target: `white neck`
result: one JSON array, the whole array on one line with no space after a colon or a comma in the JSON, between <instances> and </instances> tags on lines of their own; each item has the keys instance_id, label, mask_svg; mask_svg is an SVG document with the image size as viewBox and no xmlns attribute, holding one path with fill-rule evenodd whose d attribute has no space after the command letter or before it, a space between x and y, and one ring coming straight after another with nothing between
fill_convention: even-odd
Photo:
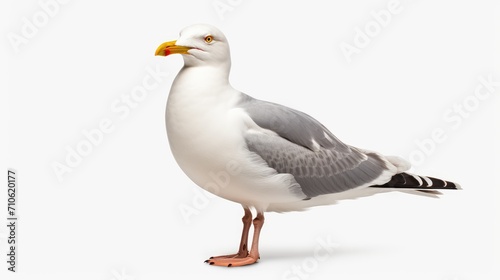
<instances>
[{"instance_id":1,"label":"white neck","mask_svg":"<svg viewBox=\"0 0 500 280\"><path fill-rule=\"evenodd\" d=\"M172 85L169 98L173 97L178 94L182 94L184 98L215 97L225 92L229 89L233 89L229 83L229 68L223 65L215 66L208 65L206 66L201 66L183 67L178 74Z\"/></svg>"}]
</instances>

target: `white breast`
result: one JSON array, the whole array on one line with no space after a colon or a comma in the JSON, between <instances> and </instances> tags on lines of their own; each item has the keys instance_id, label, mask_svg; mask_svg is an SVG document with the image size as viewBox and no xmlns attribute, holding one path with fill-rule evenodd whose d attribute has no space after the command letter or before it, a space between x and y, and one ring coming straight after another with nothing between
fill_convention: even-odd
<instances>
[{"instance_id":1,"label":"white breast","mask_svg":"<svg viewBox=\"0 0 500 280\"><path fill-rule=\"evenodd\" d=\"M289 187L294 181L291 175L276 174L274 169L269 168L261 158L248 151L244 139L244 135L248 130L248 115L241 109L235 108L242 95L228 84L224 85L206 85L210 83L205 75L204 83L193 84L186 81L201 80L192 77L203 74L202 71L185 70L180 72L173 85L168 99L166 113L166 126L170 147L177 162L183 171L199 186L219 196L248 206L252 206L264 210L270 203L294 201L298 198L289 192Z\"/></svg>"}]
</instances>

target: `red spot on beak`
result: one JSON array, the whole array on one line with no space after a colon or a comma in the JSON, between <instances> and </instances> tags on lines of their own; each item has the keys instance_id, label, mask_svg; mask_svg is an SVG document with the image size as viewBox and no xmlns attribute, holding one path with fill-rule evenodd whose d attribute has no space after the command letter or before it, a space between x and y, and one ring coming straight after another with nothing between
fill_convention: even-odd
<instances>
[{"instance_id":1,"label":"red spot on beak","mask_svg":"<svg viewBox=\"0 0 500 280\"><path fill-rule=\"evenodd\" d=\"M164 53L165 56L167 56L171 54L171 52L169 48L165 48Z\"/></svg>"}]
</instances>

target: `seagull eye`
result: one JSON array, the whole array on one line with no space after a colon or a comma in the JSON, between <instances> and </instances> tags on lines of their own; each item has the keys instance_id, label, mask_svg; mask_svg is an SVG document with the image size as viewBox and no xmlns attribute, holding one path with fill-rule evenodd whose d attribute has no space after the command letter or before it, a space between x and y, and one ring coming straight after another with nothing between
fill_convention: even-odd
<instances>
[{"instance_id":1,"label":"seagull eye","mask_svg":"<svg viewBox=\"0 0 500 280\"><path fill-rule=\"evenodd\" d=\"M212 43L213 39L213 36L209 35L205 37L204 40L206 43Z\"/></svg>"}]
</instances>

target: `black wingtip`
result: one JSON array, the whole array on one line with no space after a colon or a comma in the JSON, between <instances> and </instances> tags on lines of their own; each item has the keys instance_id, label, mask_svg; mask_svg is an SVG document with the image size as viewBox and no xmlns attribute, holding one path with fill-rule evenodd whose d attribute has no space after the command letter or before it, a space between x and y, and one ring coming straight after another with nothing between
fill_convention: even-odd
<instances>
[{"instance_id":1,"label":"black wingtip","mask_svg":"<svg viewBox=\"0 0 500 280\"><path fill-rule=\"evenodd\" d=\"M383 188L393 188L425 190L460 190L462 189L460 185L456 183L435 178L431 177L410 174L408 173L400 173L393 176L390 181L382 185L375 185L370 187Z\"/></svg>"}]
</instances>

